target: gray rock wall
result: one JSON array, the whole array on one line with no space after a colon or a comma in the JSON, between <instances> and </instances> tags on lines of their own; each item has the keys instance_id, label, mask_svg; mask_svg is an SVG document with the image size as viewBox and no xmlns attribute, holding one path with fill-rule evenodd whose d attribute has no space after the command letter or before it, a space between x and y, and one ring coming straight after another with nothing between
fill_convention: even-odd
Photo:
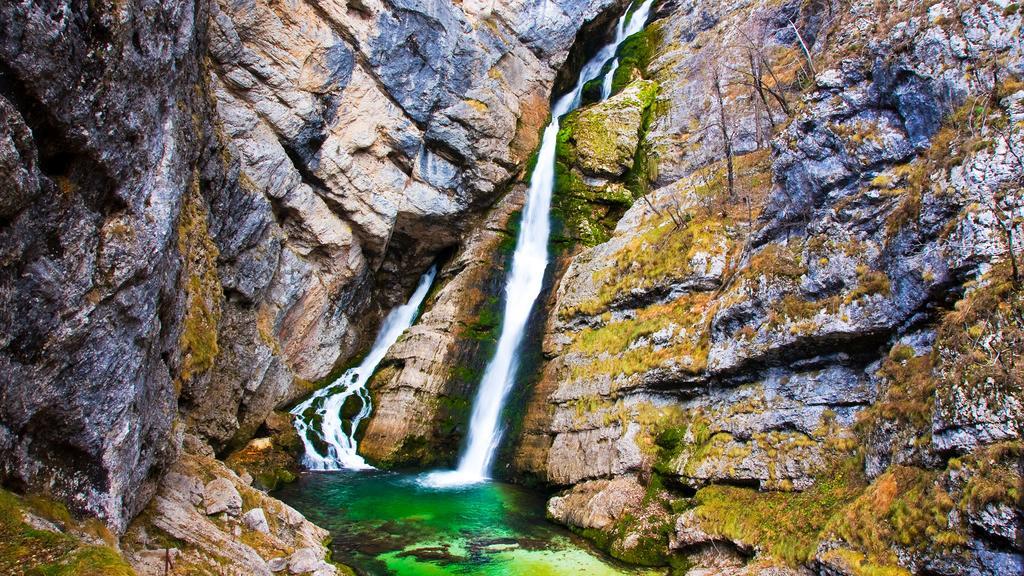
<instances>
[{"instance_id":1,"label":"gray rock wall","mask_svg":"<svg viewBox=\"0 0 1024 576\"><path fill-rule=\"evenodd\" d=\"M867 2L710 4L666 3L646 34L653 47L637 73L659 85L651 126L642 135L652 192L626 212L609 240L578 253L561 279L545 340L546 362L513 464L522 473L568 489L549 504L549 515L591 537L615 556L666 564L669 546L710 570L717 559L738 555L748 574L770 563L834 574L855 574L867 565L900 567L913 573L994 574L1020 570L1019 519L983 523L970 518L997 518L1013 498L973 493L981 484L1010 495L1019 477L1021 373L1000 359L1018 339L1020 285L1012 280L1012 259L1020 256L1022 162L1020 14L997 3L945 2L898 7ZM935 510L935 518L911 528L897 508ZM636 490L614 484L637 478L647 491L643 502L620 507ZM788 513L795 508L816 509L816 519ZM870 507L888 489L895 499ZM614 517L599 529L591 518ZM770 93L757 93L757 73ZM650 500L663 503L652 520ZM567 501L588 513L569 513Z\"/></svg>"},{"instance_id":2,"label":"gray rock wall","mask_svg":"<svg viewBox=\"0 0 1024 576\"><path fill-rule=\"evenodd\" d=\"M0 300L0 475L7 484L50 492L79 509L102 516L119 529L144 505L154 490L153 476L175 453L171 430L177 400L173 383L180 360L178 344L183 308L178 282L177 220L185 191L196 184L195 170L202 165L208 134L203 124L208 115L200 67L206 14L202 4L143 2L117 10L113 5L72 2L9 2L0 7L0 94L3 206L0 221Z\"/></svg>"},{"instance_id":3,"label":"gray rock wall","mask_svg":"<svg viewBox=\"0 0 1024 576\"><path fill-rule=\"evenodd\" d=\"M366 345L383 311L399 301L438 254L456 248L531 153L546 117L550 88L580 25L611 3L570 0L548 3L355 2L349 3L204 2L169 5L142 0L128 3L14 2L0 7L0 178L4 189L0 206L0 319L0 477L6 485L50 492L79 510L104 517L118 532L147 502L165 465L174 459L180 431L188 429L220 451L243 444L272 410L301 396Z\"/></svg>"}]
</instances>

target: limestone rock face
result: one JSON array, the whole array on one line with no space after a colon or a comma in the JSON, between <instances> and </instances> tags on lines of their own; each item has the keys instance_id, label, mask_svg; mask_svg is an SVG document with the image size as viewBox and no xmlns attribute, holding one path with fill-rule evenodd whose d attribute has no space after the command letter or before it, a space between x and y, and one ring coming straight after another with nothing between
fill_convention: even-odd
<instances>
[{"instance_id":1,"label":"limestone rock face","mask_svg":"<svg viewBox=\"0 0 1024 576\"><path fill-rule=\"evenodd\" d=\"M208 117L209 105L194 88L203 82L197 46L203 37L205 9L193 2L144 2L125 10L71 2L5 2L0 8L0 59L3 79L0 97L0 286L0 481L46 491L67 501L73 509L104 517L118 531L144 506L156 487L149 470L166 465L176 453L170 427L177 403L172 381L180 369L179 336L182 329L183 293L175 285L182 267L177 247L177 220L188 191L202 188L208 132L192 120Z\"/></svg>"},{"instance_id":2,"label":"limestone rock face","mask_svg":"<svg viewBox=\"0 0 1024 576\"><path fill-rule=\"evenodd\" d=\"M612 3L568 0L544 7L514 3L482 5L436 1L418 5L379 3L344 5L212 2L210 9L210 86L215 100L220 134L238 167L240 187L230 195L222 195L212 206L224 288L230 292L219 326L224 346L209 375L190 383L184 390L191 427L218 445L240 446L272 409L310 391L302 383L319 381L364 345L382 310L399 302L439 253L456 247L536 146L554 76L580 26ZM548 33L536 36L539 18Z\"/></svg>"},{"instance_id":3,"label":"limestone rock face","mask_svg":"<svg viewBox=\"0 0 1024 576\"><path fill-rule=\"evenodd\" d=\"M408 2L227 2L92 4L24 0L0 7L0 186L0 300L0 481L61 496L76 510L101 516L119 533L152 496L161 471L174 460L180 442L175 417L219 452L243 446L272 412L301 396L364 346L384 310L403 299L419 275L442 253L454 252L535 149L552 85L580 27L612 5L612 0L560 0L550 3Z\"/></svg>"},{"instance_id":4,"label":"limestone rock face","mask_svg":"<svg viewBox=\"0 0 1024 576\"><path fill-rule=\"evenodd\" d=\"M228 468L215 459L185 452L166 474L156 495L141 516L131 524L122 541L123 553L141 576L164 574L165 542L174 542L172 551L174 570L183 573L241 573L267 576L282 569L278 561L283 553L289 558L287 566L304 569L301 573L336 574L337 569L325 560L329 552L323 544L329 533L308 521L297 511L246 484ZM212 484L218 492L239 498L236 513L217 516L210 516L208 499ZM202 477L216 477L204 486Z\"/></svg>"},{"instance_id":5,"label":"limestone rock face","mask_svg":"<svg viewBox=\"0 0 1024 576\"><path fill-rule=\"evenodd\" d=\"M620 477L613 480L597 480L585 482L575 486L572 491L564 495L551 498L547 505L547 515L560 523L580 528L607 529L611 527L627 513L638 507L643 497L643 488L633 477Z\"/></svg>"},{"instance_id":6,"label":"limestone rock face","mask_svg":"<svg viewBox=\"0 0 1024 576\"><path fill-rule=\"evenodd\" d=\"M566 136L560 156L568 164L576 166L588 177L621 177L632 165L641 134L643 115L653 100L658 86L652 81L639 80L607 100L593 106L583 108L566 117L561 127Z\"/></svg>"},{"instance_id":7,"label":"limestone rock face","mask_svg":"<svg viewBox=\"0 0 1024 576\"><path fill-rule=\"evenodd\" d=\"M557 283L556 302L546 321L543 373L532 392L513 464L517 473L567 489L549 502L549 515L573 528L598 530L595 542L614 551L630 528L593 512L594 504L630 501L635 481L646 491L669 490L671 535L657 545L687 556L707 573L760 573L762 567L784 563L795 573L855 574L869 566L943 574L995 574L1024 565L1001 511L1011 501L995 496L1020 479L1011 462L1020 453L1021 371L997 359L1019 341L1021 288L1013 270L1021 252L1022 114L1024 57L1017 31L1021 15L992 3L944 2L910 13L857 1L840 9L826 2L750 4L680 2L665 6L645 33L647 53L632 52L634 75L658 85L651 116L632 149L648 161L642 176L650 190L621 216L603 240L581 248ZM635 169L619 164L609 135L606 161L589 164L577 140L564 147L583 184L641 192ZM914 545L886 518L902 505L937 510L934 536ZM764 523L802 527L785 536L760 530ZM604 104L581 109L578 118L601 112ZM973 491L981 486L1002 486L983 498ZM813 517L789 516L796 508L817 510ZM987 80L965 71L985 67ZM871 544L858 539L867 531L877 535ZM1001 53L998 67L982 55ZM797 557L782 548L803 547Z\"/></svg>"},{"instance_id":8,"label":"limestone rock face","mask_svg":"<svg viewBox=\"0 0 1024 576\"><path fill-rule=\"evenodd\" d=\"M432 466L453 462L466 431L474 390L496 342L500 326L502 273L514 244L515 220L524 200L524 190L520 187L504 197L486 219L466 240L464 246L440 272L436 281L440 288L424 304L424 311L418 321L390 350L377 374L369 384L376 408L359 445L361 453L382 465L413 464Z\"/></svg>"}]
</instances>

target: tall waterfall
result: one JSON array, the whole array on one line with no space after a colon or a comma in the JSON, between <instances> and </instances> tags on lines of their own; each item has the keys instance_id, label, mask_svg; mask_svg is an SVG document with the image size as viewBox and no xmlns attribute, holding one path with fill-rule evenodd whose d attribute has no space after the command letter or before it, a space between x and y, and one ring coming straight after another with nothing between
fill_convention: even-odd
<instances>
[{"instance_id":1,"label":"tall waterfall","mask_svg":"<svg viewBox=\"0 0 1024 576\"><path fill-rule=\"evenodd\" d=\"M623 40L643 27L653 0L646 0L632 15L629 10L619 20L614 41L606 45L583 66L574 89L557 100L551 111L551 121L544 131L536 165L532 174L510 273L506 282L504 319L495 354L485 371L474 403L469 432L469 442L456 470L431 473L425 479L423 483L434 486L456 486L485 480L488 476L492 459L501 438L499 420L502 408L514 382L519 362L518 352L534 305L541 291L548 258L548 246L550 231L550 207L555 181L556 144L560 118L580 106L583 85L598 77L605 63L612 57Z\"/></svg>"},{"instance_id":2,"label":"tall waterfall","mask_svg":"<svg viewBox=\"0 0 1024 576\"><path fill-rule=\"evenodd\" d=\"M338 470L343 469L360 470L373 468L357 453L356 432L360 423L371 414L372 406L366 383L388 351L406 329L411 326L436 274L436 267L432 267L421 279L415 291L407 303L391 310L383 322L370 351L357 367L349 369L330 385L320 390L290 411L295 417L295 426L305 447L303 463L307 468L314 470ZM359 410L351 419L345 420L342 413L346 401L355 395L360 406ZM319 433L304 415L312 407L321 421ZM326 447L326 454L321 454L317 447L318 443Z\"/></svg>"},{"instance_id":3,"label":"tall waterfall","mask_svg":"<svg viewBox=\"0 0 1024 576\"><path fill-rule=\"evenodd\" d=\"M646 0L635 10L631 14L629 10L618 20L616 29L615 46L619 45L628 37L642 30L648 18L651 6L653 5L653 0ZM612 60L612 64L610 69L603 79L601 97L602 101L610 96L612 91L614 74L619 66L619 60L617 57Z\"/></svg>"}]
</instances>

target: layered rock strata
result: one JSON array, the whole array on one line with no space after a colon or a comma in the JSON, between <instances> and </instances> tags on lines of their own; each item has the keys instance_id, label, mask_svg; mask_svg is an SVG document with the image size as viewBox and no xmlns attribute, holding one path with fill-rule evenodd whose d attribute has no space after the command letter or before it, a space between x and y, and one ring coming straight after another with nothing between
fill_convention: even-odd
<instances>
[{"instance_id":1,"label":"layered rock strata","mask_svg":"<svg viewBox=\"0 0 1024 576\"><path fill-rule=\"evenodd\" d=\"M579 28L613 3L569 1L546 3L359 2L343 4L251 2L23 2L0 7L0 179L5 192L0 203L0 373L0 481L24 491L46 491L81 513L102 517L119 534L146 505L175 458L185 431L222 453L244 446L272 412L309 391L360 350L381 316L439 255L454 252L528 159L546 116L548 95Z\"/></svg>"},{"instance_id":2,"label":"layered rock strata","mask_svg":"<svg viewBox=\"0 0 1024 576\"><path fill-rule=\"evenodd\" d=\"M1004 357L1020 339L1019 224L1022 208L1022 68L1019 13L996 3L943 2L899 8L856 2L841 6L824 2L706 6L686 2L666 8L635 44L636 75L659 86L649 123L634 122L646 166L625 163L625 171L642 172L651 191L606 232L610 238L577 254L560 281L543 348L549 359L533 396L514 464L522 474L571 490L549 502L549 513L619 557L647 564L738 562L737 573L808 569L831 574L859 574L866 570L946 574L999 574L1021 569L1020 520L1011 514L1020 477L1021 372ZM610 121L605 130L567 126L560 157L582 186L560 186L560 192L631 184L573 151L618 143L619 124Z\"/></svg>"}]
</instances>

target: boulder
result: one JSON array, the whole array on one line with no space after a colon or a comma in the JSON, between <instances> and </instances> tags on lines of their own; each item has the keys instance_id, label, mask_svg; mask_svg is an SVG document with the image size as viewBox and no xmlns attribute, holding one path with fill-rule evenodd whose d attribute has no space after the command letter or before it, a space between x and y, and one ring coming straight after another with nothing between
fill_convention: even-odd
<instances>
[{"instance_id":1,"label":"boulder","mask_svg":"<svg viewBox=\"0 0 1024 576\"><path fill-rule=\"evenodd\" d=\"M547 505L547 515L562 524L579 528L605 530L611 527L627 513L639 506L644 496L644 490L635 477L629 476L608 480L597 480L584 482L575 486L564 494L551 498Z\"/></svg>"},{"instance_id":2,"label":"boulder","mask_svg":"<svg viewBox=\"0 0 1024 576\"><path fill-rule=\"evenodd\" d=\"M316 576L329 576L337 573L337 569L332 565L324 560L321 552L312 548L302 548L294 552L288 559L288 569L289 573L294 575L303 574L313 574Z\"/></svg>"},{"instance_id":3,"label":"boulder","mask_svg":"<svg viewBox=\"0 0 1024 576\"><path fill-rule=\"evenodd\" d=\"M264 512L262 508L254 508L243 514L241 519L243 524L249 529L264 533L269 533L269 526Z\"/></svg>"},{"instance_id":4,"label":"boulder","mask_svg":"<svg viewBox=\"0 0 1024 576\"><path fill-rule=\"evenodd\" d=\"M231 481L225 478L218 478L207 483L204 489L204 500L205 510L207 515L212 515L224 512L232 516L236 516L241 512L242 504L242 500L240 494Z\"/></svg>"},{"instance_id":5,"label":"boulder","mask_svg":"<svg viewBox=\"0 0 1024 576\"><path fill-rule=\"evenodd\" d=\"M609 99L589 107L581 109L567 116L563 121L559 136L559 154L560 160L581 170L584 175L603 178L612 178L622 176L631 168L639 141L644 112L652 103L657 92L657 84L651 81L637 80Z\"/></svg>"}]
</instances>

